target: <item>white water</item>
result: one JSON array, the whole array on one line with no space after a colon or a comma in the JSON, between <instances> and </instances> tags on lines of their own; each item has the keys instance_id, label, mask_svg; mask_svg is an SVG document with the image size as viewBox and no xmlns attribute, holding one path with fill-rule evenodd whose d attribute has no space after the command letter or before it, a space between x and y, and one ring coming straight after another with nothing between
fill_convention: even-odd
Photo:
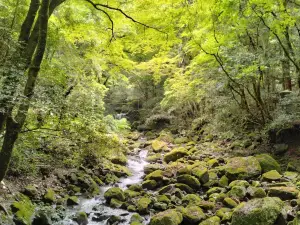
<instances>
[{"instance_id":1,"label":"white water","mask_svg":"<svg viewBox=\"0 0 300 225\"><path fill-rule=\"evenodd\" d=\"M69 217L73 215L80 211L86 212L89 216L89 221L88 225L107 225L107 220L111 215L122 216L120 217L126 221L118 224L127 225L131 223L129 221L133 213L131 213L125 210L119 209L114 209L109 207L105 205L105 201L104 196L105 191L114 186L111 186L110 185L100 187L100 195L92 199L81 199L80 205L68 211L68 215ZM127 165L132 174L132 175L126 178L122 178L117 184L117 186L123 189L126 189L128 185L135 184L141 184L142 180L142 176L144 175L144 166L148 164L145 160L147 154L147 150L140 150L138 156L129 156L128 160ZM58 225L77 225L77 223L73 221L68 217L65 221L54 224ZM99 215L103 216L103 220L99 221L93 221L93 217L99 218Z\"/></svg>"}]
</instances>

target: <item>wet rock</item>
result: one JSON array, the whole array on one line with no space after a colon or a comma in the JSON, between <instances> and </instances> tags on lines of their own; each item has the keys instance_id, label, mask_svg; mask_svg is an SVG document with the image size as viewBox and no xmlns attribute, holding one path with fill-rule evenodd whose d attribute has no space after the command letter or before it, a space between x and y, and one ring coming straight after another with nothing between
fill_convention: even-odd
<instances>
[{"instance_id":1,"label":"wet rock","mask_svg":"<svg viewBox=\"0 0 300 225\"><path fill-rule=\"evenodd\" d=\"M286 200L297 199L298 193L299 195L299 190L298 190L294 187L287 187L281 186L283 187L272 187L268 189L268 195L272 197L277 197L283 200Z\"/></svg>"},{"instance_id":2,"label":"wet rock","mask_svg":"<svg viewBox=\"0 0 300 225\"><path fill-rule=\"evenodd\" d=\"M141 192L143 190L141 185L137 184L132 184L134 185L131 185L127 188L132 191Z\"/></svg>"},{"instance_id":3,"label":"wet rock","mask_svg":"<svg viewBox=\"0 0 300 225\"><path fill-rule=\"evenodd\" d=\"M262 175L262 180L265 181L270 181L268 182L276 181L281 179L282 175L280 174L275 170L270 170L272 171L267 172Z\"/></svg>"},{"instance_id":4,"label":"wet rock","mask_svg":"<svg viewBox=\"0 0 300 225\"><path fill-rule=\"evenodd\" d=\"M122 208L122 207L124 204L124 202L118 200L118 199L113 198L111 199L109 204L111 208Z\"/></svg>"},{"instance_id":5,"label":"wet rock","mask_svg":"<svg viewBox=\"0 0 300 225\"><path fill-rule=\"evenodd\" d=\"M188 153L187 149L183 147L178 147L180 148L174 148L171 152L167 153L164 157L164 161L168 163L174 161L175 161L188 155Z\"/></svg>"},{"instance_id":6,"label":"wet rock","mask_svg":"<svg viewBox=\"0 0 300 225\"><path fill-rule=\"evenodd\" d=\"M201 185L199 181L196 177L189 175L182 175L177 177L177 181L180 183L186 184L187 185L194 189L199 189Z\"/></svg>"},{"instance_id":7,"label":"wet rock","mask_svg":"<svg viewBox=\"0 0 300 225\"><path fill-rule=\"evenodd\" d=\"M153 190L158 186L156 181L154 180L147 180L143 182L142 185L142 186L144 189Z\"/></svg>"},{"instance_id":8,"label":"wet rock","mask_svg":"<svg viewBox=\"0 0 300 225\"><path fill-rule=\"evenodd\" d=\"M173 209L169 209L169 210L164 211L157 214L152 217L150 221L149 225L177 225L181 224L181 223L183 219L182 214L177 211Z\"/></svg>"},{"instance_id":9,"label":"wet rock","mask_svg":"<svg viewBox=\"0 0 300 225\"><path fill-rule=\"evenodd\" d=\"M149 162L156 162L160 160L162 156L161 157L161 153L157 153L152 155L147 156L146 161Z\"/></svg>"},{"instance_id":10,"label":"wet rock","mask_svg":"<svg viewBox=\"0 0 300 225\"><path fill-rule=\"evenodd\" d=\"M142 194L139 192L133 191L128 189L124 191L125 196L127 199L131 199L140 195Z\"/></svg>"},{"instance_id":11,"label":"wet rock","mask_svg":"<svg viewBox=\"0 0 300 225\"><path fill-rule=\"evenodd\" d=\"M32 225L51 225L53 224L51 219L51 215L49 211L47 213L47 210L39 210L35 215L33 220Z\"/></svg>"},{"instance_id":12,"label":"wet rock","mask_svg":"<svg viewBox=\"0 0 300 225\"><path fill-rule=\"evenodd\" d=\"M247 179L259 176L261 173L261 168L260 164L256 158L252 156L248 156L250 157L237 157L229 159L225 167L226 176L230 179L232 180L239 179Z\"/></svg>"},{"instance_id":13,"label":"wet rock","mask_svg":"<svg viewBox=\"0 0 300 225\"><path fill-rule=\"evenodd\" d=\"M281 168L279 164L273 157L268 154L260 154L255 156L255 157L259 162L263 173L273 170L278 170L276 171L281 172Z\"/></svg>"},{"instance_id":14,"label":"wet rock","mask_svg":"<svg viewBox=\"0 0 300 225\"><path fill-rule=\"evenodd\" d=\"M110 217L107 221L107 225L116 225L122 221L122 218L120 216L116 216L114 215Z\"/></svg>"},{"instance_id":15,"label":"wet rock","mask_svg":"<svg viewBox=\"0 0 300 225\"><path fill-rule=\"evenodd\" d=\"M111 202L109 201L113 198L116 199L120 201L125 201L125 195L122 189L121 189L117 187L111 187L113 188L109 188L105 193L104 196L106 200L106 201Z\"/></svg>"},{"instance_id":16,"label":"wet rock","mask_svg":"<svg viewBox=\"0 0 300 225\"><path fill-rule=\"evenodd\" d=\"M74 221L76 221L78 225L87 225L88 223L88 217L86 213L84 212L77 212L75 216Z\"/></svg>"},{"instance_id":17,"label":"wet rock","mask_svg":"<svg viewBox=\"0 0 300 225\"><path fill-rule=\"evenodd\" d=\"M148 212L148 208L151 203L152 202L150 198L144 197L139 199L138 200L136 204L138 212L142 214L146 214Z\"/></svg>"},{"instance_id":18,"label":"wet rock","mask_svg":"<svg viewBox=\"0 0 300 225\"><path fill-rule=\"evenodd\" d=\"M142 218L139 214L135 213L137 214L133 214L131 217L130 222L132 223L133 222L137 222L142 223L144 221L143 216Z\"/></svg>"},{"instance_id":19,"label":"wet rock","mask_svg":"<svg viewBox=\"0 0 300 225\"><path fill-rule=\"evenodd\" d=\"M215 216L211 217L201 222L199 225L220 225L221 220L220 219L218 216Z\"/></svg>"},{"instance_id":20,"label":"wet rock","mask_svg":"<svg viewBox=\"0 0 300 225\"><path fill-rule=\"evenodd\" d=\"M281 214L281 212L284 206L284 202L282 202L279 198L275 198L267 197L265 198L257 199L249 200L251 201L241 203L235 210L233 213L232 218L232 225L246 225L244 224L251 225L274 225L277 219Z\"/></svg>"},{"instance_id":21,"label":"wet rock","mask_svg":"<svg viewBox=\"0 0 300 225\"><path fill-rule=\"evenodd\" d=\"M68 197L66 202L67 204L67 206L72 206L80 204L79 203L79 199L75 196L70 196L72 197Z\"/></svg>"}]
</instances>

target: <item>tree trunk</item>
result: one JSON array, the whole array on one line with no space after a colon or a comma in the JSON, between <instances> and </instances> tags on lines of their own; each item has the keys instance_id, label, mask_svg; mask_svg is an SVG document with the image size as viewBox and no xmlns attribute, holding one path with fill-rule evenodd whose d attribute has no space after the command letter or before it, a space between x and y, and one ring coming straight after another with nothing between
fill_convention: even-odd
<instances>
[{"instance_id":1,"label":"tree trunk","mask_svg":"<svg viewBox=\"0 0 300 225\"><path fill-rule=\"evenodd\" d=\"M0 171L0 182L4 177L8 168L14 145L22 128L25 122L30 104L30 101L33 95L35 85L36 81L40 68L41 63L45 52L47 36L49 15L49 4L50 0L43 0L41 6L39 13L38 21L39 25L39 37L36 51L30 66L28 73L28 77L24 91L25 100L21 102L16 115L14 119L11 113L7 119L6 131L4 141L2 145L2 149L0 155L0 164L1 162Z\"/></svg>"}]
</instances>

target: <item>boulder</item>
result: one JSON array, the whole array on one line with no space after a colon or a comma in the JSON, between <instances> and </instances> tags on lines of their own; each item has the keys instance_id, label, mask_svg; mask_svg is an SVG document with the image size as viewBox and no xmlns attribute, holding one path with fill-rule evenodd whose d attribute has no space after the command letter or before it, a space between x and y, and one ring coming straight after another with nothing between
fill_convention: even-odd
<instances>
[{"instance_id":1,"label":"boulder","mask_svg":"<svg viewBox=\"0 0 300 225\"><path fill-rule=\"evenodd\" d=\"M164 157L164 161L168 163L174 161L175 161L188 155L188 153L187 149L183 147L178 147L180 148L174 148L171 152L167 153Z\"/></svg>"},{"instance_id":2,"label":"boulder","mask_svg":"<svg viewBox=\"0 0 300 225\"><path fill-rule=\"evenodd\" d=\"M215 216L211 217L201 222L199 225L220 225L221 220L220 219L218 216Z\"/></svg>"},{"instance_id":3,"label":"boulder","mask_svg":"<svg viewBox=\"0 0 300 225\"><path fill-rule=\"evenodd\" d=\"M293 187L289 187L282 186L278 187L270 187L268 190L268 196L275 197L277 197L283 200L286 200L297 199L298 193L299 195L299 190L296 189L298 188Z\"/></svg>"},{"instance_id":4,"label":"boulder","mask_svg":"<svg viewBox=\"0 0 300 225\"><path fill-rule=\"evenodd\" d=\"M125 203L117 199L113 198L111 199L109 204L111 208L121 208L124 204Z\"/></svg>"},{"instance_id":5,"label":"boulder","mask_svg":"<svg viewBox=\"0 0 300 225\"><path fill-rule=\"evenodd\" d=\"M201 208L197 206L189 205L183 211L183 219L185 223L190 224L198 224L198 223L206 218L206 216L203 212Z\"/></svg>"},{"instance_id":6,"label":"boulder","mask_svg":"<svg viewBox=\"0 0 300 225\"><path fill-rule=\"evenodd\" d=\"M193 168L191 172L193 176L194 176L203 184L207 183L209 180L209 174L207 168L203 167L196 167L194 168Z\"/></svg>"},{"instance_id":7,"label":"boulder","mask_svg":"<svg viewBox=\"0 0 300 225\"><path fill-rule=\"evenodd\" d=\"M144 189L153 190L157 187L157 182L154 180L147 180L143 182L142 185L142 186Z\"/></svg>"},{"instance_id":8,"label":"boulder","mask_svg":"<svg viewBox=\"0 0 300 225\"><path fill-rule=\"evenodd\" d=\"M46 194L44 196L44 202L49 203L50 203L50 204L55 202L56 200L55 191L54 193L53 189L49 188L48 190L47 188Z\"/></svg>"},{"instance_id":9,"label":"boulder","mask_svg":"<svg viewBox=\"0 0 300 225\"><path fill-rule=\"evenodd\" d=\"M151 143L153 144L151 145L154 152L161 152L166 146L167 148L167 143L163 141L155 140Z\"/></svg>"},{"instance_id":10,"label":"boulder","mask_svg":"<svg viewBox=\"0 0 300 225\"><path fill-rule=\"evenodd\" d=\"M33 199L37 198L38 194L38 191L36 187L32 185L29 185L25 187L23 193L32 199Z\"/></svg>"},{"instance_id":11,"label":"boulder","mask_svg":"<svg viewBox=\"0 0 300 225\"><path fill-rule=\"evenodd\" d=\"M261 173L261 167L259 162L255 157L251 156L247 157L236 157L229 159L225 167L225 172L227 177L232 180L239 179L247 179L259 176Z\"/></svg>"},{"instance_id":12,"label":"boulder","mask_svg":"<svg viewBox=\"0 0 300 225\"><path fill-rule=\"evenodd\" d=\"M181 224L181 223L183 219L182 214L177 211L173 209L169 209L169 210L164 211L157 214L152 217L150 221L149 225L177 225Z\"/></svg>"},{"instance_id":13,"label":"boulder","mask_svg":"<svg viewBox=\"0 0 300 225\"><path fill-rule=\"evenodd\" d=\"M259 162L263 173L273 170L278 170L276 171L281 172L281 169L279 164L273 157L268 154L260 154L255 156L255 157Z\"/></svg>"},{"instance_id":14,"label":"boulder","mask_svg":"<svg viewBox=\"0 0 300 225\"><path fill-rule=\"evenodd\" d=\"M262 176L262 180L265 181L270 181L268 182L276 181L281 179L282 175L280 174L275 170L270 170L272 171L269 171L263 174Z\"/></svg>"},{"instance_id":15,"label":"boulder","mask_svg":"<svg viewBox=\"0 0 300 225\"><path fill-rule=\"evenodd\" d=\"M235 186L228 192L228 196L231 197L235 198L242 199L246 196L247 191L245 187L243 186Z\"/></svg>"},{"instance_id":16,"label":"boulder","mask_svg":"<svg viewBox=\"0 0 300 225\"><path fill-rule=\"evenodd\" d=\"M122 189L121 189L117 187L113 187L109 189L105 192L104 196L107 201L110 202L111 199L114 198L120 201L125 201L125 195Z\"/></svg>"},{"instance_id":17,"label":"boulder","mask_svg":"<svg viewBox=\"0 0 300 225\"><path fill-rule=\"evenodd\" d=\"M254 199L247 202L242 202L234 211L232 217L232 225L246 225L244 224L251 225L274 225L277 220L281 215L281 211L283 210L285 204L279 198L265 197L267 198Z\"/></svg>"},{"instance_id":18,"label":"boulder","mask_svg":"<svg viewBox=\"0 0 300 225\"><path fill-rule=\"evenodd\" d=\"M144 168L144 172L145 174L149 174L157 170L163 170L164 168L165 167L161 164L157 163L158 164L147 164Z\"/></svg>"},{"instance_id":19,"label":"boulder","mask_svg":"<svg viewBox=\"0 0 300 225\"><path fill-rule=\"evenodd\" d=\"M177 179L178 182L181 183L185 184L189 186L194 189L199 189L201 185L199 181L196 177L189 175L185 174L185 175L178 176Z\"/></svg>"},{"instance_id":20,"label":"boulder","mask_svg":"<svg viewBox=\"0 0 300 225\"><path fill-rule=\"evenodd\" d=\"M79 204L79 199L75 196L71 196L67 198L67 202L66 200L68 206L80 205Z\"/></svg>"},{"instance_id":21,"label":"boulder","mask_svg":"<svg viewBox=\"0 0 300 225\"><path fill-rule=\"evenodd\" d=\"M138 212L142 214L146 214L148 212L148 208L151 203L152 202L150 198L144 197L143 197L139 199L138 200L136 204Z\"/></svg>"},{"instance_id":22,"label":"boulder","mask_svg":"<svg viewBox=\"0 0 300 225\"><path fill-rule=\"evenodd\" d=\"M161 170L157 170L149 174L145 177L145 180L149 180L162 181L163 179L163 171Z\"/></svg>"},{"instance_id":23,"label":"boulder","mask_svg":"<svg viewBox=\"0 0 300 225\"><path fill-rule=\"evenodd\" d=\"M226 197L223 202L224 202L224 204L230 208L234 208L239 205L238 204L238 203L231 198Z\"/></svg>"},{"instance_id":24,"label":"boulder","mask_svg":"<svg viewBox=\"0 0 300 225\"><path fill-rule=\"evenodd\" d=\"M75 216L74 221L76 221L78 225L87 225L88 223L88 217L86 213L84 212L77 212Z\"/></svg>"}]
</instances>

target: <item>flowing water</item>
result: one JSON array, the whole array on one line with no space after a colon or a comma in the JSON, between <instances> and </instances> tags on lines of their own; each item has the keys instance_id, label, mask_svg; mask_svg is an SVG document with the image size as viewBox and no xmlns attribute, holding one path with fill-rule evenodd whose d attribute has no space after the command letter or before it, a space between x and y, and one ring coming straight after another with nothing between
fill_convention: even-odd
<instances>
[{"instance_id":1,"label":"flowing water","mask_svg":"<svg viewBox=\"0 0 300 225\"><path fill-rule=\"evenodd\" d=\"M145 160L147 154L147 150L139 150L138 154L134 156L129 156L127 166L133 175L125 178L120 179L119 184L111 186L107 185L100 188L100 195L92 199L81 199L79 206L68 210L67 215L68 213L68 218L64 221L56 224L59 225L74 225L78 224L71 219L73 215L80 211L86 212L89 216L89 220L88 225L106 225L108 218L114 215L117 216L121 216L123 222L119 223L124 225L131 223L129 221L133 213L131 213L125 210L119 209L115 209L111 208L105 204L104 194L106 190L112 187L117 186L123 189L126 189L128 185L135 184L140 184L142 181L142 177L144 174L144 165L148 164Z\"/></svg>"}]
</instances>

